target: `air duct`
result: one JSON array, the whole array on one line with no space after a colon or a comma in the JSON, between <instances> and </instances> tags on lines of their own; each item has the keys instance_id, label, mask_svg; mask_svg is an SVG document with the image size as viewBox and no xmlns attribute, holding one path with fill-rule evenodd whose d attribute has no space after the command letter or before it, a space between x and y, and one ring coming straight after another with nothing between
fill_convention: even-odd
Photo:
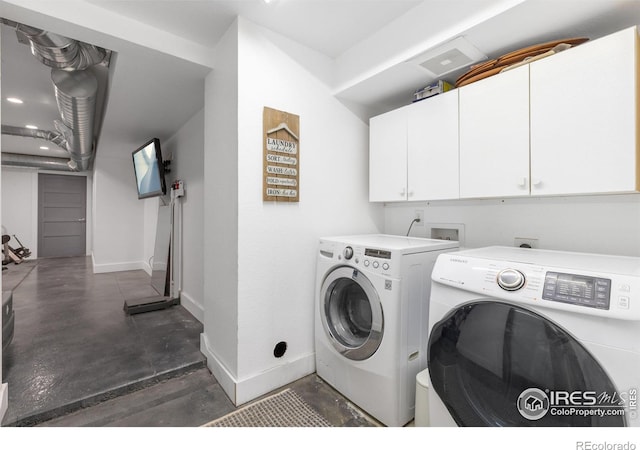
<instances>
[{"instance_id":1,"label":"air duct","mask_svg":"<svg viewBox=\"0 0 640 450\"><path fill-rule=\"evenodd\" d=\"M15 31L29 41L32 54L42 63L54 69L72 70L83 70L94 65L98 64L104 60L107 54L105 49L89 44L71 39L57 34L21 24L17 24Z\"/></svg>"},{"instance_id":2,"label":"air duct","mask_svg":"<svg viewBox=\"0 0 640 450\"><path fill-rule=\"evenodd\" d=\"M75 71L71 72L53 69L51 76L55 91L55 95L62 122L57 122L56 127L67 142L67 149L71 155L71 159L77 163L78 170L83 171L88 169L94 154L93 143L93 137L95 117L96 97L98 82L94 75L87 71Z\"/></svg>"},{"instance_id":3,"label":"air duct","mask_svg":"<svg viewBox=\"0 0 640 450\"><path fill-rule=\"evenodd\" d=\"M47 130L31 129L5 125L1 125L1 133L7 135L36 138L46 140L53 143L63 149L67 149L66 141L62 134Z\"/></svg>"},{"instance_id":4,"label":"air duct","mask_svg":"<svg viewBox=\"0 0 640 450\"><path fill-rule=\"evenodd\" d=\"M99 102L104 105L103 96L99 100L99 82L96 76L102 74L95 65L108 66L110 51L99 47L36 28L4 19L0 19L1 22L15 28L19 41L30 45L32 54L41 62L52 69L51 76L61 121L53 121L57 132L46 136L40 134L27 136L51 140L69 152L71 158L78 170L84 171L90 168L94 154L94 136L96 132L96 106ZM101 96L106 95L103 88Z\"/></svg>"},{"instance_id":5,"label":"air duct","mask_svg":"<svg viewBox=\"0 0 640 450\"><path fill-rule=\"evenodd\" d=\"M63 171L69 172L74 171L74 162L63 158L47 157L2 152L1 157L1 164L4 166L9 166L30 167L48 170Z\"/></svg>"}]
</instances>

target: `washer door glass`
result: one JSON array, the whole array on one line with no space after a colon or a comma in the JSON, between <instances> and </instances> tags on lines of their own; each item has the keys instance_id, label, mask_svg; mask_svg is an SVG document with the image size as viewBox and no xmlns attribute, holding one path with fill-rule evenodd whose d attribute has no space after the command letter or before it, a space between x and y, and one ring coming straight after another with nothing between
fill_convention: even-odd
<instances>
[{"instance_id":1,"label":"washer door glass","mask_svg":"<svg viewBox=\"0 0 640 450\"><path fill-rule=\"evenodd\" d=\"M334 347L340 353L351 360L365 360L375 353L381 343L383 332L383 318L382 307L377 293L371 282L358 270L348 267L339 267L331 272L326 278L321 289L320 313L325 331Z\"/></svg>"},{"instance_id":2,"label":"washer door glass","mask_svg":"<svg viewBox=\"0 0 640 450\"><path fill-rule=\"evenodd\" d=\"M590 353L574 338L561 328L544 317L523 308L498 302L484 301L465 305L455 310L435 325L429 338L428 365L433 387L459 426L625 426L621 399L608 375Z\"/></svg>"}]
</instances>

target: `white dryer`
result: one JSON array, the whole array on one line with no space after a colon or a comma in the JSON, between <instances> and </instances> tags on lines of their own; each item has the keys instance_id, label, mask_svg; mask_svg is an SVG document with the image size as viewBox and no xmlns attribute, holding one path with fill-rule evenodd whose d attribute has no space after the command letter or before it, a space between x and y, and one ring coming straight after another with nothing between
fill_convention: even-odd
<instances>
[{"instance_id":1,"label":"white dryer","mask_svg":"<svg viewBox=\"0 0 640 450\"><path fill-rule=\"evenodd\" d=\"M315 330L316 364L317 374L346 397L387 426L403 426L414 417L415 379L418 372L426 367L426 333L428 321L428 301L432 269L438 254L457 248L458 242L386 235L363 235L320 239L317 263Z\"/></svg>"},{"instance_id":2,"label":"white dryer","mask_svg":"<svg viewBox=\"0 0 640 450\"><path fill-rule=\"evenodd\" d=\"M417 376L420 411L416 411L416 426L639 426L640 352L640 258L501 247L489 247L441 255L434 268L430 305L430 332L428 342L428 368ZM420 400L420 392L423 388L427 391L425 403Z\"/></svg>"}]
</instances>

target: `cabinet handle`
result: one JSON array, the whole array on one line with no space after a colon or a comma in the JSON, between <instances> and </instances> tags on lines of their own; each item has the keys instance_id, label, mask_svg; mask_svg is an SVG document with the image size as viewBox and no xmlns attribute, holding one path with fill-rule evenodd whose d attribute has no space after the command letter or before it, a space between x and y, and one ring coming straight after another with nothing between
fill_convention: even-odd
<instances>
[{"instance_id":1,"label":"cabinet handle","mask_svg":"<svg viewBox=\"0 0 640 450\"><path fill-rule=\"evenodd\" d=\"M408 196L411 197L414 195L414 190L413 192L412 190L408 192Z\"/></svg>"},{"instance_id":2,"label":"cabinet handle","mask_svg":"<svg viewBox=\"0 0 640 450\"><path fill-rule=\"evenodd\" d=\"M403 188L400 193L401 194L399 195L404 197L406 193L406 189L404 188Z\"/></svg>"},{"instance_id":3,"label":"cabinet handle","mask_svg":"<svg viewBox=\"0 0 640 450\"><path fill-rule=\"evenodd\" d=\"M540 180L533 180L532 182L533 186L538 187L540 187L542 185L542 181Z\"/></svg>"},{"instance_id":4,"label":"cabinet handle","mask_svg":"<svg viewBox=\"0 0 640 450\"><path fill-rule=\"evenodd\" d=\"M526 188L527 187L527 183L528 179L527 177L522 177L518 183L518 186L522 188Z\"/></svg>"}]
</instances>

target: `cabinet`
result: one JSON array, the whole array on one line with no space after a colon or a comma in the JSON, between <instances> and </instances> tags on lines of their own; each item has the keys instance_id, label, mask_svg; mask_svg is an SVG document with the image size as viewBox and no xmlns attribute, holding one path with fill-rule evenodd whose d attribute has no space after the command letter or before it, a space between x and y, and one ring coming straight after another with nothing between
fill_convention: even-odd
<instances>
[{"instance_id":1,"label":"cabinet","mask_svg":"<svg viewBox=\"0 0 640 450\"><path fill-rule=\"evenodd\" d=\"M459 88L460 116L460 198L523 196L529 194L529 70L526 65L463 87Z\"/></svg>"},{"instance_id":2,"label":"cabinet","mask_svg":"<svg viewBox=\"0 0 640 450\"><path fill-rule=\"evenodd\" d=\"M408 168L408 200L435 200L459 198L459 183L458 124L458 91L450 91L415 103L408 108Z\"/></svg>"},{"instance_id":3,"label":"cabinet","mask_svg":"<svg viewBox=\"0 0 640 450\"><path fill-rule=\"evenodd\" d=\"M549 58L530 64L531 152L531 194L542 195L628 192L638 190L638 138L637 131L639 123L638 76L638 31L633 27L587 43Z\"/></svg>"},{"instance_id":4,"label":"cabinet","mask_svg":"<svg viewBox=\"0 0 640 450\"><path fill-rule=\"evenodd\" d=\"M369 199L373 202L401 201L407 199L407 106L370 119L369 182Z\"/></svg>"},{"instance_id":5,"label":"cabinet","mask_svg":"<svg viewBox=\"0 0 640 450\"><path fill-rule=\"evenodd\" d=\"M459 198L458 147L458 91L451 91L375 117L370 120L370 175L369 184L370 201L384 202L399 201L420 201Z\"/></svg>"},{"instance_id":6,"label":"cabinet","mask_svg":"<svg viewBox=\"0 0 640 450\"><path fill-rule=\"evenodd\" d=\"M640 40L635 26L554 55L371 119L370 136L370 201L434 200L438 199L621 193L640 191Z\"/></svg>"}]
</instances>

